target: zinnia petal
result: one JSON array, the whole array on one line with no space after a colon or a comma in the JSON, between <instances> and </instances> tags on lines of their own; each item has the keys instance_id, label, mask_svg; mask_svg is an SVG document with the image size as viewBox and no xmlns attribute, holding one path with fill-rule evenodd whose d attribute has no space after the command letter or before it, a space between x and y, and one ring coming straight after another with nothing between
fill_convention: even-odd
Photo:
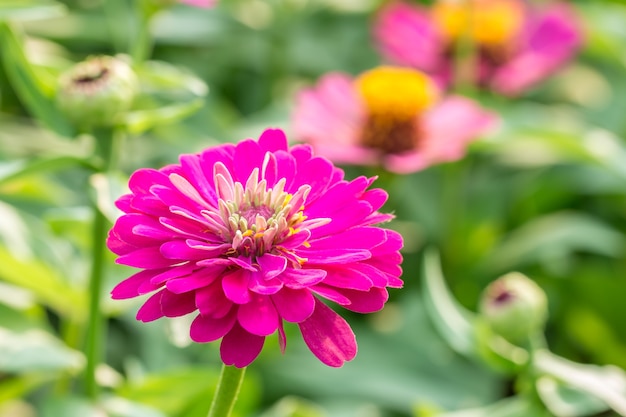
<instances>
[{"instance_id":1,"label":"zinnia petal","mask_svg":"<svg viewBox=\"0 0 626 417\"><path fill-rule=\"evenodd\" d=\"M350 361L356 356L357 350L357 346L355 337L348 323L336 313L319 300L316 300L316 305L313 314L307 319L299 324L299 326L305 342L314 355L325 364L332 367L341 367L346 361Z\"/></svg>"}]
</instances>

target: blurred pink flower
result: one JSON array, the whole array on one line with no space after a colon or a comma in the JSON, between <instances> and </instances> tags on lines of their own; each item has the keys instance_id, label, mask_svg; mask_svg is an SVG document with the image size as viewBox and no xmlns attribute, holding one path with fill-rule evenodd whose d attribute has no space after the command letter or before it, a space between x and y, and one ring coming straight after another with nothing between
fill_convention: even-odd
<instances>
[{"instance_id":1,"label":"blurred pink flower","mask_svg":"<svg viewBox=\"0 0 626 417\"><path fill-rule=\"evenodd\" d=\"M376 42L382 54L392 63L414 67L430 74L445 86L450 83L452 75L452 52L455 44L465 36L469 36L478 49L478 82L502 94L517 95L530 88L556 71L573 57L581 45L583 36L581 26L571 6L558 0L545 6L531 5L522 0L470 0L463 2L448 0L438 0L430 9L400 1L394 1L385 6L378 15L373 29Z\"/></svg>"},{"instance_id":2,"label":"blurred pink flower","mask_svg":"<svg viewBox=\"0 0 626 417\"><path fill-rule=\"evenodd\" d=\"M338 163L362 165L374 165L381 164L389 171L403 174L421 170L433 164L460 159L464 156L468 143L495 124L496 116L482 108L470 99L452 96L439 100L439 92L434 82L426 75L413 69L396 67L379 67L361 74L357 79L341 73L330 73L322 77L316 86L302 90L297 97L293 118L293 128L297 137L313 145L317 152Z\"/></svg>"},{"instance_id":3,"label":"blurred pink flower","mask_svg":"<svg viewBox=\"0 0 626 417\"><path fill-rule=\"evenodd\" d=\"M217 0L180 0L181 2L192 6L205 8L214 7L217 2Z\"/></svg>"},{"instance_id":4,"label":"blurred pink flower","mask_svg":"<svg viewBox=\"0 0 626 417\"><path fill-rule=\"evenodd\" d=\"M131 193L121 197L116 204L124 212L109 233L108 248L119 256L117 263L143 269L115 286L112 292L113 299L126 299L154 292L137 312L137 319L144 322L196 313L189 334L195 342L210 342L221 338L221 356L224 364L245 367L259 355L267 335L277 332L282 351L286 346L283 321L297 323L308 347L326 365L337 367L354 358L358 349L354 335L346 321L319 299L324 298L355 312L366 313L380 310L388 299L387 287L400 288L402 238L397 232L374 226L393 217L376 211L386 202L387 193L380 189L369 189L375 178L360 177L350 181L345 180L343 171L324 158L313 156L310 145L289 146L282 130L266 130L257 141L249 139L236 144L223 144L194 155L181 155L180 163L159 169L140 169L131 176L129 183Z\"/></svg>"}]
</instances>

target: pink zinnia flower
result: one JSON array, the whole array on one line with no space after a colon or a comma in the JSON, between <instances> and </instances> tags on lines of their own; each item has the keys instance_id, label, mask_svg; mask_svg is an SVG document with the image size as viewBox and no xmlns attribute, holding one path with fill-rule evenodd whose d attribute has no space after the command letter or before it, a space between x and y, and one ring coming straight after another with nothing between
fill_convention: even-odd
<instances>
[{"instance_id":1,"label":"pink zinnia flower","mask_svg":"<svg viewBox=\"0 0 626 417\"><path fill-rule=\"evenodd\" d=\"M582 29L571 6L564 2L557 1L544 6L531 6L523 0L471 0L467 2L448 0L439 0L429 9L397 0L384 7L378 15L374 28L374 36L381 52L391 62L423 70L432 75L445 86L451 81L453 49L458 41L468 35L478 51L477 74L479 83L503 94L516 95L530 88L556 71L571 59L582 44Z\"/></svg>"},{"instance_id":2,"label":"pink zinnia flower","mask_svg":"<svg viewBox=\"0 0 626 417\"><path fill-rule=\"evenodd\" d=\"M212 7L216 4L217 0L180 0L181 2L192 6L204 8L208 8Z\"/></svg>"},{"instance_id":3,"label":"pink zinnia flower","mask_svg":"<svg viewBox=\"0 0 626 417\"><path fill-rule=\"evenodd\" d=\"M470 99L454 96L440 99L438 90L434 82L426 75L413 69L396 67L380 67L366 72L355 78L341 73L330 73L322 77L316 86L302 90L297 97L293 120L293 129L299 138L312 144L317 152L338 163L365 165L381 164L389 171L399 173L415 172L436 163L456 160L463 157L468 143L494 124L495 116L481 108Z\"/></svg>"},{"instance_id":4,"label":"pink zinnia flower","mask_svg":"<svg viewBox=\"0 0 626 417\"><path fill-rule=\"evenodd\" d=\"M224 144L193 155L181 155L179 164L158 169L140 169L131 176L129 183L131 193L121 197L116 204L125 213L116 222L109 235L107 246L119 256L117 263L143 269L115 286L112 298L123 299L154 292L137 312L137 320L148 322L159 318L196 314L190 329L191 338L197 342L210 342L221 338L221 356L224 364L245 367L260 354L266 336L278 332L280 347L284 351L286 343L283 321L297 323L308 347L326 365L337 367L354 358L357 348L354 335L346 321L320 300L327 299L355 312L366 313L380 310L388 299L387 287L400 288L402 238L398 233L374 225L391 219L392 215L377 212L387 199L386 191L370 188L375 178L360 177L350 181L345 180L343 171L322 157L313 156L311 146L299 145L289 148L284 133L279 130L266 130L257 141L249 139L236 144Z\"/></svg>"}]
</instances>

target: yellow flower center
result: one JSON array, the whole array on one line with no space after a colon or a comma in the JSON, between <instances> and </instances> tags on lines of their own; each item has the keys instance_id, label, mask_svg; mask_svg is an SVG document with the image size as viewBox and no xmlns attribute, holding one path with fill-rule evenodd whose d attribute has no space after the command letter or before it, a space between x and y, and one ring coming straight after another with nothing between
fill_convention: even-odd
<instances>
[{"instance_id":1,"label":"yellow flower center","mask_svg":"<svg viewBox=\"0 0 626 417\"><path fill-rule=\"evenodd\" d=\"M384 117L385 119L400 120L405 121L413 118L418 114L432 105L437 96L437 88L428 76L420 72L407 68L382 66L363 73L356 80L356 86L357 90L364 101L370 116Z\"/></svg>"},{"instance_id":2,"label":"yellow flower center","mask_svg":"<svg viewBox=\"0 0 626 417\"><path fill-rule=\"evenodd\" d=\"M419 146L420 138L419 114L432 105L437 98L438 94L437 88L433 81L426 75L413 69L387 66L382 66L364 73L356 79L355 84L357 91L363 100L367 111L367 117L361 129L361 145L378 150L385 154L395 154L414 150Z\"/></svg>"},{"instance_id":3,"label":"yellow flower center","mask_svg":"<svg viewBox=\"0 0 626 417\"><path fill-rule=\"evenodd\" d=\"M515 38L522 28L524 21L524 11L520 0L441 0L432 6L432 15L435 23L449 39L453 41L468 35L477 43L486 46L495 46L507 44Z\"/></svg>"}]
</instances>

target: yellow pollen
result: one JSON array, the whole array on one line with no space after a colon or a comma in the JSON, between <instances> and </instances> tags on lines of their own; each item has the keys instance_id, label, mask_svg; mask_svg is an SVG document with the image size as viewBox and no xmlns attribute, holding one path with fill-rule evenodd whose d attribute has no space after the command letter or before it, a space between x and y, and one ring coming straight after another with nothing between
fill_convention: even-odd
<instances>
[{"instance_id":1,"label":"yellow pollen","mask_svg":"<svg viewBox=\"0 0 626 417\"><path fill-rule=\"evenodd\" d=\"M254 234L253 238L255 238L255 239L263 237L264 233L263 232L259 232L255 234Z\"/></svg>"},{"instance_id":2,"label":"yellow pollen","mask_svg":"<svg viewBox=\"0 0 626 417\"><path fill-rule=\"evenodd\" d=\"M309 248L311 247L311 244L307 241L306 240L303 244L304 247Z\"/></svg>"},{"instance_id":3,"label":"yellow pollen","mask_svg":"<svg viewBox=\"0 0 626 417\"><path fill-rule=\"evenodd\" d=\"M242 234L243 237L248 237L253 235L255 233L250 229L247 230L243 233Z\"/></svg>"},{"instance_id":4,"label":"yellow pollen","mask_svg":"<svg viewBox=\"0 0 626 417\"><path fill-rule=\"evenodd\" d=\"M410 120L433 104L437 97L437 88L430 78L421 72L407 68L385 66L381 66L361 74L355 81L356 87L364 101L370 115L379 116L394 120Z\"/></svg>"},{"instance_id":5,"label":"yellow pollen","mask_svg":"<svg viewBox=\"0 0 626 417\"><path fill-rule=\"evenodd\" d=\"M508 44L520 31L524 23L524 9L520 0L440 0L432 6L432 15L435 22L442 32L452 40L456 40L466 35L470 35L476 43L488 46L494 46Z\"/></svg>"},{"instance_id":6,"label":"yellow pollen","mask_svg":"<svg viewBox=\"0 0 626 417\"><path fill-rule=\"evenodd\" d=\"M282 205L283 208L286 207L291 200L293 196L292 194L287 194L285 197L285 199Z\"/></svg>"}]
</instances>

